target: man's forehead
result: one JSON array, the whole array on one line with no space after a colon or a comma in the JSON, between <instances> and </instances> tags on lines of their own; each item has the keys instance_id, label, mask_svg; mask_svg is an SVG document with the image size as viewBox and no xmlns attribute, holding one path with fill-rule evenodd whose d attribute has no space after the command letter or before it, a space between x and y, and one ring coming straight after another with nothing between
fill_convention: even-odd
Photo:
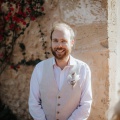
<instances>
[{"instance_id":1,"label":"man's forehead","mask_svg":"<svg viewBox=\"0 0 120 120\"><path fill-rule=\"evenodd\" d=\"M52 36L55 37L69 37L70 36L70 32L66 29L55 29Z\"/></svg>"}]
</instances>

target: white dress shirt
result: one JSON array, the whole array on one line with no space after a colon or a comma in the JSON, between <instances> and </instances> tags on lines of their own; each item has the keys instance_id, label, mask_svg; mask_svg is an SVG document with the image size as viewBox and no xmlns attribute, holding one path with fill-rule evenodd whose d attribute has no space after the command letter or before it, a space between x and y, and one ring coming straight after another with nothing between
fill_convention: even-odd
<instances>
[{"instance_id":1,"label":"white dress shirt","mask_svg":"<svg viewBox=\"0 0 120 120\"><path fill-rule=\"evenodd\" d=\"M54 74L59 90L61 90L61 88L65 79L67 76L69 71L76 60L80 62L78 63L84 64L84 66L86 70L86 72L82 72L82 70L80 75L85 76L85 74L87 74L87 78L85 79L81 79L80 83L81 85L81 98L79 108L75 110L69 118L68 120L87 120L88 116L89 116L92 102L92 98L91 81L91 72L87 64L70 56L70 60L67 66L62 70L61 69L61 68L56 65L55 60L54 58L53 61ZM40 88L39 90L41 80L42 78L42 74L44 62L43 60L42 62L38 63L35 68L32 74L30 84L30 88L29 105L29 109L30 113L34 119L35 120L46 120L44 112L42 108L41 109L40 100L41 96L40 95ZM46 74L47 76L47 73Z\"/></svg>"}]
</instances>

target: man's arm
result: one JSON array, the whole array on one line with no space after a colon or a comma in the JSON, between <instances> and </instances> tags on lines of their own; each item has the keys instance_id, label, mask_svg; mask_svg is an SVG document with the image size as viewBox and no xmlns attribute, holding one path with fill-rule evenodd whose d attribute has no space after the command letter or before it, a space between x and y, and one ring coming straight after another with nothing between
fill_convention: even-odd
<instances>
[{"instance_id":1,"label":"man's arm","mask_svg":"<svg viewBox=\"0 0 120 120\"><path fill-rule=\"evenodd\" d=\"M38 64L40 65L36 66L32 74L30 84L30 88L29 103L28 101L29 105L29 111L31 115L34 119L35 120L46 120L45 117L45 115L43 109L41 108L40 97L40 88L39 90L40 85L40 81L42 77L42 72L43 64Z\"/></svg>"},{"instance_id":2,"label":"man's arm","mask_svg":"<svg viewBox=\"0 0 120 120\"><path fill-rule=\"evenodd\" d=\"M82 75L81 73L82 77L84 74L85 78L84 76L84 81L82 81L81 90L81 96L80 103L78 107L72 114L69 118L68 120L87 120L87 119L89 116L91 108L92 101L92 97L91 82L91 72L88 66L87 65L85 69L87 70L82 70Z\"/></svg>"}]
</instances>

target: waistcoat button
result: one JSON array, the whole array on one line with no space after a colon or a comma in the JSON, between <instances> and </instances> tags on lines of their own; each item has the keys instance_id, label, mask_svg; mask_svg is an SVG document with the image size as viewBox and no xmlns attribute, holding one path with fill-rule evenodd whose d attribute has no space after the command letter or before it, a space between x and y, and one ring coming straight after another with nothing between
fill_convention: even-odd
<instances>
[{"instance_id":1,"label":"waistcoat button","mask_svg":"<svg viewBox=\"0 0 120 120\"><path fill-rule=\"evenodd\" d=\"M61 112L57 111L57 115L58 114Z\"/></svg>"},{"instance_id":2,"label":"waistcoat button","mask_svg":"<svg viewBox=\"0 0 120 120\"><path fill-rule=\"evenodd\" d=\"M59 99L62 97L58 96Z\"/></svg>"},{"instance_id":3,"label":"waistcoat button","mask_svg":"<svg viewBox=\"0 0 120 120\"><path fill-rule=\"evenodd\" d=\"M59 102L58 105L59 106L60 106Z\"/></svg>"}]
</instances>

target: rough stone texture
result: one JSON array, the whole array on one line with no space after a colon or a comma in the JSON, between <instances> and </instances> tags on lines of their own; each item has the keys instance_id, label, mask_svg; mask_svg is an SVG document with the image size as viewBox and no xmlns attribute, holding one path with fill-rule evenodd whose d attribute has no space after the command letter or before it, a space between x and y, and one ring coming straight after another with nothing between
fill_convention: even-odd
<instances>
[{"instance_id":1,"label":"rough stone texture","mask_svg":"<svg viewBox=\"0 0 120 120\"><path fill-rule=\"evenodd\" d=\"M29 80L31 75L30 75L32 71L32 68L34 67L29 67L21 66L18 72L15 71L10 69L8 66L7 70L1 75L0 86L0 96L3 101L8 105L10 106L10 107L13 111L13 113L17 114L17 115L19 119L17 120L29 120L30 118L29 114L28 113L28 104L29 88Z\"/></svg>"},{"instance_id":2,"label":"rough stone texture","mask_svg":"<svg viewBox=\"0 0 120 120\"><path fill-rule=\"evenodd\" d=\"M117 48L116 50L117 46L117 42L118 42L116 37L117 35L117 29L116 31L117 26L117 22L116 19L117 21L116 17L117 17L116 13L116 9L117 3L116 5L116 0L110 0L108 3L108 7L109 5L108 10L109 10L108 17L109 18L108 21L108 28L109 44L109 48L110 52L109 55L110 53L109 61L109 65L110 69L109 74L110 83L110 87L109 91L110 89L109 95L110 93L110 99L111 103L110 101L110 106L114 106L113 105L116 100L116 99L114 99L114 97L117 98L115 97L117 96L113 94L117 94L116 93L116 87L115 89L116 85L114 84L117 84L113 81L116 79L116 69L117 63L116 65L117 55ZM114 96L113 98L112 96L113 95L114 95Z\"/></svg>"},{"instance_id":3,"label":"rough stone texture","mask_svg":"<svg viewBox=\"0 0 120 120\"><path fill-rule=\"evenodd\" d=\"M109 91L109 98L110 100L109 105L109 109L108 120L111 120L111 117L113 113L113 109L114 105L118 102L119 99L120 101L120 72L119 74L120 70L120 49L119 51L120 47L120 15L119 17L120 9L120 0L109 0L108 3L108 39L109 43L108 41L109 47L109 84L110 82Z\"/></svg>"},{"instance_id":4,"label":"rough stone texture","mask_svg":"<svg viewBox=\"0 0 120 120\"><path fill-rule=\"evenodd\" d=\"M90 24L94 22L98 22L99 24L100 20L102 22L106 22L106 17L107 13L106 9L106 5L105 1L101 0L64 0L66 1L62 0L60 1L60 5L61 17L65 22L75 25L88 24Z\"/></svg>"},{"instance_id":5,"label":"rough stone texture","mask_svg":"<svg viewBox=\"0 0 120 120\"><path fill-rule=\"evenodd\" d=\"M13 58L14 63L18 63L24 57L21 52L18 43L23 42L26 46L26 54L25 56L26 60L39 58L43 60L45 59L44 51L42 48L42 39L38 31L41 29L45 35L44 38L47 42L48 46L47 50L50 51L50 40L49 36L52 25L56 22L66 22L74 28L76 35L76 42L72 54L73 56L86 62L90 66L92 73L93 102L91 114L88 120L106 120L105 113L108 108L109 91L108 70L108 57L107 24L107 1L101 0L65 0L67 1L62 0L58 1L59 0L50 0L45 3L45 9L46 15L37 19L36 21L32 22L28 29L26 30L24 35L18 38L14 51ZM27 105L29 93L29 87L30 77L33 70L33 66L20 66L18 73L9 67L6 70L0 77L0 95L4 102L9 105L13 112L17 114L19 120L31 120L30 116L28 113L28 105ZM39 24L41 25L39 28ZM53 55L49 55L49 57L51 56Z\"/></svg>"}]
</instances>

